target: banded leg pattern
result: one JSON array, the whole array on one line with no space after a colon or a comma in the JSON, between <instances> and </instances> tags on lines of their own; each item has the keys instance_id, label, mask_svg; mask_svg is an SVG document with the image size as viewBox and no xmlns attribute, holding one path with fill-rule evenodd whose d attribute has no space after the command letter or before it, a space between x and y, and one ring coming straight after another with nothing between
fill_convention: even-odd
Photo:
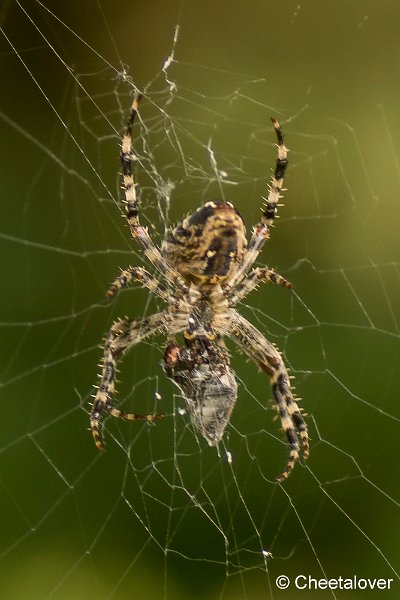
<instances>
[{"instance_id":1,"label":"banded leg pattern","mask_svg":"<svg viewBox=\"0 0 400 600\"><path fill-rule=\"evenodd\" d=\"M307 426L304 420L290 385L290 379L279 351L250 323L235 311L230 316L232 327L227 333L255 363L269 376L272 389L273 398L283 430L287 438L290 448L289 458L286 466L282 473L275 479L279 482L284 481L290 475L301 454L305 461L309 455L309 442Z\"/></svg>"},{"instance_id":2,"label":"banded leg pattern","mask_svg":"<svg viewBox=\"0 0 400 600\"><path fill-rule=\"evenodd\" d=\"M307 426L291 390L287 374L285 369L277 368L270 379L273 396L278 412L282 427L290 446L290 451L287 465L283 472L275 479L280 483L287 479L294 467L300 456L300 446L298 436L300 437L302 454L303 459L306 460L309 456L309 446Z\"/></svg>"},{"instance_id":3,"label":"banded leg pattern","mask_svg":"<svg viewBox=\"0 0 400 600\"><path fill-rule=\"evenodd\" d=\"M176 303L174 299L171 295L168 288L142 267L133 267L129 266L128 268L122 271L119 276L115 279L106 293L108 298L112 298L118 291L127 286L133 281L138 281L142 286L146 288L166 302L171 305L175 305Z\"/></svg>"},{"instance_id":4,"label":"banded leg pattern","mask_svg":"<svg viewBox=\"0 0 400 600\"><path fill-rule=\"evenodd\" d=\"M132 158L133 154L132 143L132 129L142 96L141 94L136 94L132 102L129 117L123 133L121 146L120 157L122 168L123 185L125 214L129 225L132 237L138 240L144 251L144 254L160 273L185 293L189 292L189 288L184 280L180 275L162 256L159 250L153 243L146 228L141 225L139 219L139 199L136 191L138 185L134 179L132 169Z\"/></svg>"},{"instance_id":5,"label":"banded leg pattern","mask_svg":"<svg viewBox=\"0 0 400 600\"><path fill-rule=\"evenodd\" d=\"M103 417L108 414L115 417L127 420L136 420L153 421L161 418L165 415L159 414L140 414L126 413L116 408L113 401L113 397L115 390L115 385L116 365L118 358L134 345L138 343L145 337L154 332L153 325L154 318L147 321L137 322L130 320L117 321L111 328L105 340L103 358L101 364L102 369L100 377L100 384L97 389L90 416L90 428L96 445L99 450L104 450L104 442L101 430ZM152 315L156 317L160 320L160 315Z\"/></svg>"},{"instance_id":6,"label":"banded leg pattern","mask_svg":"<svg viewBox=\"0 0 400 600\"><path fill-rule=\"evenodd\" d=\"M292 288L292 284L278 273L271 269L257 267L249 273L249 274L242 282L238 284L230 294L228 291L229 305L233 306L244 298L257 287L258 283L264 281L288 288L288 289Z\"/></svg>"}]
</instances>

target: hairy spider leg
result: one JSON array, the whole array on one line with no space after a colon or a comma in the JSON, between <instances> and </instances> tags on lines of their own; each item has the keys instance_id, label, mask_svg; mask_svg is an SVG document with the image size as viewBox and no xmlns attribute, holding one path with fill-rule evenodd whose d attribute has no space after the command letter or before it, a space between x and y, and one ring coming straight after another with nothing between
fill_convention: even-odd
<instances>
[{"instance_id":1,"label":"hairy spider leg","mask_svg":"<svg viewBox=\"0 0 400 600\"><path fill-rule=\"evenodd\" d=\"M132 169L132 157L133 153L132 142L132 128L138 109L141 98L141 94L135 94L130 110L130 113L122 138L120 157L122 168L125 213L130 229L132 237L136 239L144 249L144 254L160 273L172 284L187 293L189 288L183 278L162 256L159 250L153 243L147 229L140 224L139 217L139 213L138 198L136 192L137 184L134 179Z\"/></svg>"},{"instance_id":2,"label":"hairy spider leg","mask_svg":"<svg viewBox=\"0 0 400 600\"><path fill-rule=\"evenodd\" d=\"M130 266L126 269L121 271L120 275L115 279L106 293L107 297L111 299L119 291L128 285L132 280L137 281L144 287L167 303L172 306L178 306L179 302L170 292L170 290L146 270L142 267L134 267Z\"/></svg>"},{"instance_id":3,"label":"hairy spider leg","mask_svg":"<svg viewBox=\"0 0 400 600\"><path fill-rule=\"evenodd\" d=\"M104 450L104 443L101 431L103 414L109 414L115 417L130 420L140 420L153 421L161 418L165 415L150 414L144 415L123 412L115 407L113 400L113 396L115 392L115 378L117 361L130 349L160 329L165 329L168 318L167 313L161 312L140 321L126 320L120 320L115 322L110 329L106 337L101 367L100 384L97 389L90 416L90 426L96 446L100 450Z\"/></svg>"},{"instance_id":4,"label":"hairy spider leg","mask_svg":"<svg viewBox=\"0 0 400 600\"><path fill-rule=\"evenodd\" d=\"M234 285L242 281L244 277L256 260L266 241L270 236L270 231L277 216L279 201L282 197L281 192L282 192L283 180L288 163L287 155L288 151L284 143L282 130L279 123L275 118L271 118L277 138L277 147L278 153L274 173L272 177L267 198L262 198L266 201L263 207L261 220L254 228L252 236L250 240L248 248L241 265L227 286L230 290Z\"/></svg>"},{"instance_id":5,"label":"hairy spider leg","mask_svg":"<svg viewBox=\"0 0 400 600\"><path fill-rule=\"evenodd\" d=\"M292 288L292 284L273 269L263 268L257 267L250 272L247 277L235 286L228 295L229 306L233 306L242 300L252 291L256 288L259 283L263 281L272 283L290 289Z\"/></svg>"},{"instance_id":6,"label":"hairy spider leg","mask_svg":"<svg viewBox=\"0 0 400 600\"><path fill-rule=\"evenodd\" d=\"M292 392L289 377L280 353L255 327L234 310L231 319L231 327L227 333L256 364L269 375L275 404L277 408L282 427L290 446L289 458L285 470L275 479L280 482L284 481L289 476L300 456L301 450L304 461L309 457L309 442L307 426ZM301 440L302 448L300 448L298 436Z\"/></svg>"}]
</instances>

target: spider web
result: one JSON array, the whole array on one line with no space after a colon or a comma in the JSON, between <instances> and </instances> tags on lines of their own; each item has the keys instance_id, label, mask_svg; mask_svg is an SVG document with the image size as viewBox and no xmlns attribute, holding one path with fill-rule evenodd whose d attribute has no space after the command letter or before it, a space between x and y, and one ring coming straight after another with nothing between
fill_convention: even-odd
<instances>
[{"instance_id":1,"label":"spider web","mask_svg":"<svg viewBox=\"0 0 400 600\"><path fill-rule=\"evenodd\" d=\"M125 2L112 7L92 0L83 4L9 0L1 7L2 129L2 213L0 239L2 260L1 377L2 416L1 457L1 598L75 598L220 598L303 597L313 592L295 588L295 576L394 579L387 597L398 597L400 500L396 464L400 419L398 403L399 317L398 185L400 173L396 131L400 123L392 57L398 56L397 4L388 2L383 10L373 2L324 4L324 14L316 2L228 4L156 3L144 7ZM157 337L134 350L121 365L118 400L126 411L167 413L156 425L106 420L107 453L98 454L86 429L102 340L113 320L124 315L139 319L160 309L157 301L135 285L109 304L103 294L121 266L144 263L121 216L118 140L135 87L145 93L134 135L143 222L159 244L167 227L208 199L226 197L241 211L248 226L256 222L276 151L270 115L280 119L290 151L285 203L279 223L257 264L276 268L294 284L293 292L263 285L243 302L240 311L283 351L305 409L312 439L309 463L298 466L284 486L273 479L284 467L288 449L274 417L268 381L231 346L233 366L240 382L238 402L220 449L211 448L194 433L182 398L160 372L163 340ZM375 590L318 589L317 598L378 597ZM292 580L289 590L280 592L275 579L284 574Z\"/></svg>"}]
</instances>

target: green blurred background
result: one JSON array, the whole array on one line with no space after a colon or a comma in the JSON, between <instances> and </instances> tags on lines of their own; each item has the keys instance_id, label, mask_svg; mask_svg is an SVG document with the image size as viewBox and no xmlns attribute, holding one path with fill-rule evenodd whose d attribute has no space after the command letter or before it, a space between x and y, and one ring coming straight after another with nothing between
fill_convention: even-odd
<instances>
[{"instance_id":1,"label":"green blurred background","mask_svg":"<svg viewBox=\"0 0 400 600\"><path fill-rule=\"evenodd\" d=\"M399 598L399 487L397 465L400 413L398 402L399 328L399 81L398 74L400 5L393 1L222 2L46 2L5 0L1 8L1 229L1 472L0 599L203 598L207 599L278 598ZM169 415L155 426L107 421L107 453L99 456L87 431L87 410L101 352L98 346L113 319L126 314L139 317L157 310L157 303L141 289L126 290L112 305L105 302L104 293L120 266L142 263L140 253L131 241L120 213L117 142L132 90L123 72L147 95L141 110L138 177L142 188L143 221L154 235L208 198L224 196L235 203L249 225L256 222L275 153L271 114L282 121L290 151L285 208L259 263L275 267L294 283L294 292L263 286L245 302L241 312L283 349L307 413L312 441L309 465L299 466L283 487L273 481L285 464L287 450L272 411L267 381L235 352L232 361L241 383L239 400L219 454L193 435L183 403L161 373L162 339L155 339L129 355L122 368L119 401L136 412L159 410ZM275 578L281 576L394 578L391 591L323 591L277 590ZM169 181L175 185L170 205L163 200Z\"/></svg>"}]
</instances>

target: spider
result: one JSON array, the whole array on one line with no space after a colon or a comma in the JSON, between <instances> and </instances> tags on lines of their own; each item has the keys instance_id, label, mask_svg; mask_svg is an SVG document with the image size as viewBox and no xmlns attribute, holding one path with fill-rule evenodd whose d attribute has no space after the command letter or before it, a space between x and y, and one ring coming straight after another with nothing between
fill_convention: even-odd
<instances>
[{"instance_id":1,"label":"spider","mask_svg":"<svg viewBox=\"0 0 400 600\"><path fill-rule=\"evenodd\" d=\"M263 280L291 289L291 283L270 268L252 267L270 234L277 213L287 161L287 150L280 125L276 119L271 119L277 138L277 160L260 222L255 226L248 242L244 220L231 202L219 200L210 201L201 206L173 229L168 231L160 249L154 245L146 228L140 224L137 185L132 173L133 150L132 145L132 128L141 98L141 94L135 94L122 138L120 156L122 167L124 209L132 237L139 243L145 256L155 268L164 282L160 281L142 267L129 267L116 278L107 292L109 299L132 281L137 281L166 303L167 309L140 320L126 319L115 321L105 339L100 380L91 411L90 426L96 446L102 451L104 443L101 431L102 419L106 414L125 419L153 421L164 416L155 414L142 415L123 412L113 404L116 364L128 351L145 339L160 332L168 338L161 365L166 375L178 386L186 401L192 423L212 447L221 441L237 399L237 385L223 337L228 337L269 376L275 405L290 448L287 466L275 480L282 482L289 476L301 454L307 460L309 448L307 427L292 391L289 377L280 352L256 328L234 309ZM183 344L177 341L178 334L183 334Z\"/></svg>"}]
</instances>

